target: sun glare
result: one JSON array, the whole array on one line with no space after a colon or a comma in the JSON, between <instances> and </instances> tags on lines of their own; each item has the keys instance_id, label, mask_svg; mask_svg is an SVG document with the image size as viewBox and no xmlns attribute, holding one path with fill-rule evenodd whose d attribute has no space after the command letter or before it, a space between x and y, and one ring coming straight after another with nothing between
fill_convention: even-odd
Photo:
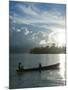
<instances>
[{"instance_id":1,"label":"sun glare","mask_svg":"<svg viewBox=\"0 0 68 90\"><path fill-rule=\"evenodd\" d=\"M55 33L54 32L53 37L54 39L56 44L58 45L56 46L64 46L65 44L65 32L63 31L59 31Z\"/></svg>"},{"instance_id":2,"label":"sun glare","mask_svg":"<svg viewBox=\"0 0 68 90\"><path fill-rule=\"evenodd\" d=\"M65 76L65 55L63 54L59 54L59 58L60 62L59 60L60 64L60 73L59 73L64 80Z\"/></svg>"},{"instance_id":3,"label":"sun glare","mask_svg":"<svg viewBox=\"0 0 68 90\"><path fill-rule=\"evenodd\" d=\"M64 33L58 33L56 39L56 43L57 41L58 46L63 46L65 43L65 37Z\"/></svg>"}]
</instances>

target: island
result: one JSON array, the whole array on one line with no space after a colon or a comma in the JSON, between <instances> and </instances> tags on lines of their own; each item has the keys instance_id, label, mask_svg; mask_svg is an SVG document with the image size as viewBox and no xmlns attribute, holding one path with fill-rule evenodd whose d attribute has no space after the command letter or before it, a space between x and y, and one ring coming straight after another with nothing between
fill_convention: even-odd
<instances>
[{"instance_id":1,"label":"island","mask_svg":"<svg viewBox=\"0 0 68 90\"><path fill-rule=\"evenodd\" d=\"M61 53L65 54L66 52L66 47L65 46L59 47L54 44L50 45L52 46L48 46L48 45L44 47L43 46L39 46L35 47L37 46L29 48L24 48L20 47L10 48L9 51L11 53L24 53L37 54L63 54Z\"/></svg>"},{"instance_id":2,"label":"island","mask_svg":"<svg viewBox=\"0 0 68 90\"><path fill-rule=\"evenodd\" d=\"M53 44L50 48L50 46L42 47L36 47L31 49L30 52L32 54L55 54L66 53L66 47L62 46L64 47L58 47L54 45Z\"/></svg>"}]
</instances>

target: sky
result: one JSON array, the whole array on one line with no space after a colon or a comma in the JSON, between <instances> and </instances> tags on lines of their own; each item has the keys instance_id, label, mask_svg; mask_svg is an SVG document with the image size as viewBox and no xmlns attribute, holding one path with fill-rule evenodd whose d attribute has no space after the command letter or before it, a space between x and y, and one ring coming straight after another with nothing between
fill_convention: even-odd
<instances>
[{"instance_id":1,"label":"sky","mask_svg":"<svg viewBox=\"0 0 68 90\"><path fill-rule=\"evenodd\" d=\"M31 47L43 46L50 45L53 43L54 43L58 46L63 46L65 44L65 40L66 24L66 5L64 4L59 4L45 3L29 2L17 1L19 2L15 1L10 1L9 4L9 25L10 41L10 46L13 47L32 48Z\"/></svg>"}]
</instances>

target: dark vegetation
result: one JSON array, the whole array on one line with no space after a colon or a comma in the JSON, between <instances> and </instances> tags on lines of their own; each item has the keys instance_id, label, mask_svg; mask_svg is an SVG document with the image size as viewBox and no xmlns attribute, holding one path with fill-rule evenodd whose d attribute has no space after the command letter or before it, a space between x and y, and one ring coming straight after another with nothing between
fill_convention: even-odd
<instances>
[{"instance_id":1,"label":"dark vegetation","mask_svg":"<svg viewBox=\"0 0 68 90\"><path fill-rule=\"evenodd\" d=\"M62 46L64 47L58 47L54 45L56 44L52 44L52 46L40 47L36 47L31 49L25 48L19 47L21 48L16 47L14 48L10 48L9 51L11 53L25 53L38 54L53 54L66 53L66 47Z\"/></svg>"},{"instance_id":2,"label":"dark vegetation","mask_svg":"<svg viewBox=\"0 0 68 90\"><path fill-rule=\"evenodd\" d=\"M62 53L66 53L66 47L62 46L64 47L56 47L54 43L50 48L49 46L43 47L36 47L30 50L30 53L35 54L55 54Z\"/></svg>"}]
</instances>

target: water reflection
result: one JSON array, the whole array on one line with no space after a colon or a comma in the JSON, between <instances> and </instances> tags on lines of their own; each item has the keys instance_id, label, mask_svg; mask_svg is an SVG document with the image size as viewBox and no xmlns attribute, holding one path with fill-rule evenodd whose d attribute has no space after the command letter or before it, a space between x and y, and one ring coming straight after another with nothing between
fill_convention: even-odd
<instances>
[{"instance_id":1,"label":"water reflection","mask_svg":"<svg viewBox=\"0 0 68 90\"><path fill-rule=\"evenodd\" d=\"M61 75L62 79L65 79L65 54L59 54L59 56L60 68L59 74Z\"/></svg>"},{"instance_id":2,"label":"water reflection","mask_svg":"<svg viewBox=\"0 0 68 90\"><path fill-rule=\"evenodd\" d=\"M16 55L11 55L10 60L11 61L10 68L10 73L11 71L10 76L10 87L13 88L20 88L20 87L22 88L27 87L46 86L54 86L65 85L65 54L42 54L44 55L40 54L39 55L27 54L14 54ZM40 62L42 66L50 65L55 64L59 62L60 64L60 69L58 70L45 70L40 72L42 73L36 72L28 72L21 74L23 75L19 75L16 73L16 69L19 62L21 62L23 66L27 68L38 67L38 66Z\"/></svg>"},{"instance_id":3,"label":"water reflection","mask_svg":"<svg viewBox=\"0 0 68 90\"><path fill-rule=\"evenodd\" d=\"M60 64L59 69L58 70L54 70L42 71L41 74L41 79L44 80L46 79L51 80L56 80L54 81L58 80L65 80L65 54L57 54L55 55L50 55L51 58L50 57L47 61L51 63L52 65L54 62L54 64L59 62ZM50 61L51 59L51 62ZM59 81L59 82L60 82L61 81Z\"/></svg>"}]
</instances>

